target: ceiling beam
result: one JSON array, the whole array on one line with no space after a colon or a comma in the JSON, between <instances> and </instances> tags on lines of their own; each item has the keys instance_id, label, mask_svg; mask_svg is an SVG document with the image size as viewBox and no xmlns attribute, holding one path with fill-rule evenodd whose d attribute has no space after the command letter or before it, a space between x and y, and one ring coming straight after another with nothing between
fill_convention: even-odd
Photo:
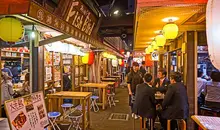
<instances>
[{"instance_id":1,"label":"ceiling beam","mask_svg":"<svg viewBox=\"0 0 220 130\"><path fill-rule=\"evenodd\" d=\"M64 34L62 35L61 35L47 39L43 40L39 42L39 46L41 46L51 43L58 41L65 40L63 39L71 38L71 36L69 35Z\"/></svg>"},{"instance_id":2,"label":"ceiling beam","mask_svg":"<svg viewBox=\"0 0 220 130\"><path fill-rule=\"evenodd\" d=\"M202 31L206 30L206 25L182 25L180 26L179 27L179 32L192 31Z\"/></svg>"}]
</instances>

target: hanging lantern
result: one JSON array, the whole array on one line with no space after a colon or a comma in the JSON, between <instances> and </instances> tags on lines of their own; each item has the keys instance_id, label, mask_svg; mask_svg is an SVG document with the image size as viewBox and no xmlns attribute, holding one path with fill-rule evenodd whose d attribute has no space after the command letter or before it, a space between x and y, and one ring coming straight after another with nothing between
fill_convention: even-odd
<instances>
[{"instance_id":1,"label":"hanging lantern","mask_svg":"<svg viewBox=\"0 0 220 130\"><path fill-rule=\"evenodd\" d=\"M153 62L151 58L151 54L146 54L145 59L145 64L148 68L149 67L153 66Z\"/></svg>"},{"instance_id":2,"label":"hanging lantern","mask_svg":"<svg viewBox=\"0 0 220 130\"><path fill-rule=\"evenodd\" d=\"M170 22L166 24L163 28L163 35L164 35L166 39L175 39L177 37L178 33L179 30L177 25L176 24L171 21L173 20L170 20Z\"/></svg>"},{"instance_id":3,"label":"hanging lantern","mask_svg":"<svg viewBox=\"0 0 220 130\"><path fill-rule=\"evenodd\" d=\"M151 53L155 50L153 50L153 46L151 45L149 45L148 48L149 53Z\"/></svg>"},{"instance_id":4,"label":"hanging lantern","mask_svg":"<svg viewBox=\"0 0 220 130\"><path fill-rule=\"evenodd\" d=\"M112 65L113 67L117 67L118 63L118 60L112 60Z\"/></svg>"},{"instance_id":5,"label":"hanging lantern","mask_svg":"<svg viewBox=\"0 0 220 130\"><path fill-rule=\"evenodd\" d=\"M160 49L159 48L157 45L156 41L154 40L153 39L152 46L153 44L153 49L156 50Z\"/></svg>"},{"instance_id":6,"label":"hanging lantern","mask_svg":"<svg viewBox=\"0 0 220 130\"><path fill-rule=\"evenodd\" d=\"M119 59L118 62L120 66L122 63L122 59Z\"/></svg>"},{"instance_id":7,"label":"hanging lantern","mask_svg":"<svg viewBox=\"0 0 220 130\"><path fill-rule=\"evenodd\" d=\"M89 52L89 56L88 65L92 65L94 62L95 56L94 52Z\"/></svg>"},{"instance_id":8,"label":"hanging lantern","mask_svg":"<svg viewBox=\"0 0 220 130\"><path fill-rule=\"evenodd\" d=\"M124 67L124 61L123 59L120 66L123 67Z\"/></svg>"},{"instance_id":9,"label":"hanging lantern","mask_svg":"<svg viewBox=\"0 0 220 130\"><path fill-rule=\"evenodd\" d=\"M0 38L5 41L8 42L16 42L20 41L23 37L24 32L24 28L21 22L18 20L14 18L10 17L7 17L0 19Z\"/></svg>"},{"instance_id":10,"label":"hanging lantern","mask_svg":"<svg viewBox=\"0 0 220 130\"><path fill-rule=\"evenodd\" d=\"M82 63L84 64L88 64L89 60L89 53L85 53L85 56L82 57Z\"/></svg>"},{"instance_id":11,"label":"hanging lantern","mask_svg":"<svg viewBox=\"0 0 220 130\"><path fill-rule=\"evenodd\" d=\"M219 11L220 7L220 1L218 0L209 0L207 5L206 14L206 19L207 37L208 49L210 57L210 60L214 66L218 69L220 69L220 50L219 52L220 44L219 45L220 37L219 38L220 31L220 15Z\"/></svg>"},{"instance_id":12,"label":"hanging lantern","mask_svg":"<svg viewBox=\"0 0 220 130\"><path fill-rule=\"evenodd\" d=\"M148 49L147 47L145 50L145 54L150 54L149 50Z\"/></svg>"},{"instance_id":13,"label":"hanging lantern","mask_svg":"<svg viewBox=\"0 0 220 130\"><path fill-rule=\"evenodd\" d=\"M166 37L165 39L164 35L160 34L158 35L157 35L155 39L156 41L156 45L159 47L163 47L166 43Z\"/></svg>"},{"instance_id":14,"label":"hanging lantern","mask_svg":"<svg viewBox=\"0 0 220 130\"><path fill-rule=\"evenodd\" d=\"M121 54L125 54L125 53L124 49L121 49L120 52Z\"/></svg>"}]
</instances>

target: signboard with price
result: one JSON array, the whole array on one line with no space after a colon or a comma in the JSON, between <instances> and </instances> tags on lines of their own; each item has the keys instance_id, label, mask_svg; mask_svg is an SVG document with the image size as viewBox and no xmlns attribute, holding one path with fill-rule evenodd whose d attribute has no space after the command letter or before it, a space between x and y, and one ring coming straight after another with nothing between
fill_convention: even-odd
<instances>
[{"instance_id":1,"label":"signboard with price","mask_svg":"<svg viewBox=\"0 0 220 130\"><path fill-rule=\"evenodd\" d=\"M153 53L152 51L151 58L152 56L152 61L158 61L159 60L159 56L158 52L154 51Z\"/></svg>"},{"instance_id":2,"label":"signboard with price","mask_svg":"<svg viewBox=\"0 0 220 130\"><path fill-rule=\"evenodd\" d=\"M12 130L44 130L49 124L49 120L48 120L46 108L44 99L43 92L36 92L38 93L33 93L33 94L18 98L8 101L5 102L5 108L9 122L11 129Z\"/></svg>"}]
</instances>

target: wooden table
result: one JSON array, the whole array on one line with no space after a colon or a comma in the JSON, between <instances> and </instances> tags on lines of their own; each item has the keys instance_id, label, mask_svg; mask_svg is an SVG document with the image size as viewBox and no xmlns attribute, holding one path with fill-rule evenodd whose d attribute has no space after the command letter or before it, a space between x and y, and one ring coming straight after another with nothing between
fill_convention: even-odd
<instances>
[{"instance_id":1,"label":"wooden table","mask_svg":"<svg viewBox=\"0 0 220 130\"><path fill-rule=\"evenodd\" d=\"M103 110L104 110L107 103L107 95L106 91L108 86L108 84L104 83L87 83L83 84L80 84L80 91L83 92L83 88L95 88L102 89L102 102L100 103L96 103L99 105L101 105Z\"/></svg>"},{"instance_id":2,"label":"wooden table","mask_svg":"<svg viewBox=\"0 0 220 130\"><path fill-rule=\"evenodd\" d=\"M9 127L8 119L6 118L0 118L0 130L10 130L10 125Z\"/></svg>"},{"instance_id":3,"label":"wooden table","mask_svg":"<svg viewBox=\"0 0 220 130\"><path fill-rule=\"evenodd\" d=\"M116 78L102 78L101 81L114 82L116 81Z\"/></svg>"},{"instance_id":4,"label":"wooden table","mask_svg":"<svg viewBox=\"0 0 220 130\"><path fill-rule=\"evenodd\" d=\"M49 104L49 108L48 111L50 112L57 108L58 107L57 109L61 112L62 112L61 103L62 105L63 99L71 99L75 100L77 99L81 100L82 108L83 117L82 120L82 124L83 128L81 129L85 130L88 126L89 129L90 125L90 98L92 94L91 92L76 92L60 91L62 92L58 92L53 94L49 94L47 95ZM58 105L55 106L53 103L54 100L58 100ZM86 104L87 106L87 113L86 110ZM87 119L86 121L86 117L87 115Z\"/></svg>"},{"instance_id":5,"label":"wooden table","mask_svg":"<svg viewBox=\"0 0 220 130\"><path fill-rule=\"evenodd\" d=\"M203 116L201 116L195 115L191 117L203 130L220 130L220 117Z\"/></svg>"}]
</instances>

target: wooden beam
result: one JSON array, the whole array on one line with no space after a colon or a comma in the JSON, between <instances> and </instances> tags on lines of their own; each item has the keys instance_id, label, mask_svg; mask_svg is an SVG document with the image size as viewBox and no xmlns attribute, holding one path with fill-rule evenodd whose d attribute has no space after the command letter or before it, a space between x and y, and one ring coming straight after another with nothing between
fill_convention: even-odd
<instances>
[{"instance_id":1,"label":"wooden beam","mask_svg":"<svg viewBox=\"0 0 220 130\"><path fill-rule=\"evenodd\" d=\"M71 36L69 35L64 34L62 35L61 35L54 37L44 40L43 40L39 42L39 46L41 46L51 43L58 41L65 40L63 39L71 38Z\"/></svg>"},{"instance_id":2,"label":"wooden beam","mask_svg":"<svg viewBox=\"0 0 220 130\"><path fill-rule=\"evenodd\" d=\"M206 30L206 25L182 25L180 26L179 27L179 32L192 31L202 31Z\"/></svg>"}]
</instances>

